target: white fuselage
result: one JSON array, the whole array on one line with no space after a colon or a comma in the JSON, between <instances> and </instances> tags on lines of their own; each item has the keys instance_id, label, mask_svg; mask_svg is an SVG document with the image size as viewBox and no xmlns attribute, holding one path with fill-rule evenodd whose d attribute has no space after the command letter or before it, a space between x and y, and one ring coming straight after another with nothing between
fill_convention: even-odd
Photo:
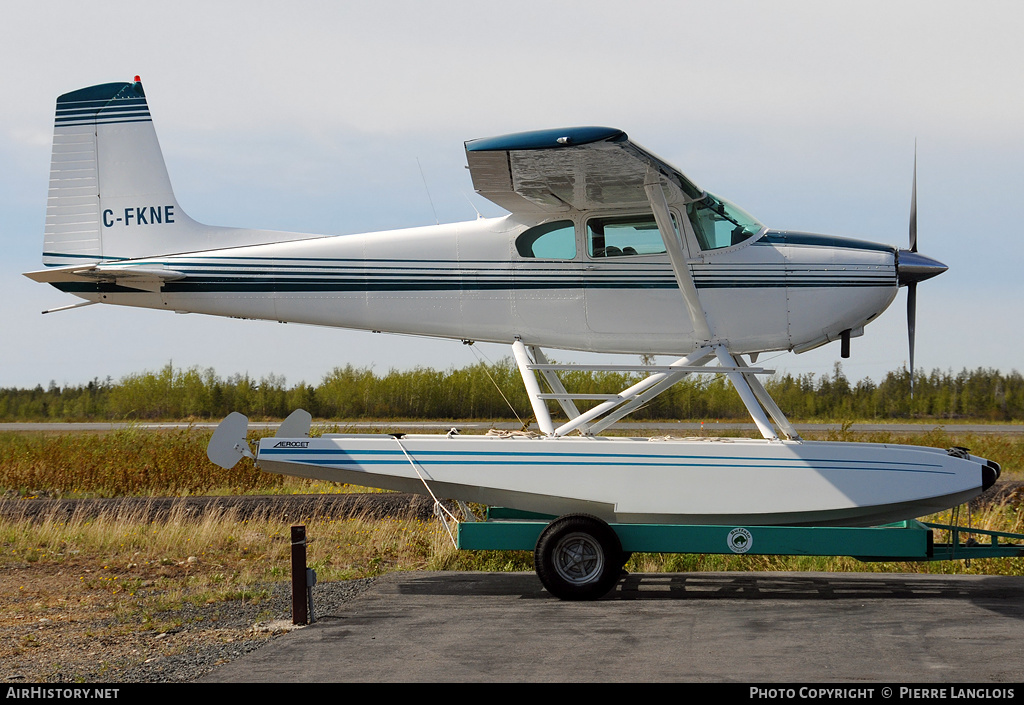
<instances>
[{"instance_id":1,"label":"white fuselage","mask_svg":"<svg viewBox=\"0 0 1024 705\"><path fill-rule=\"evenodd\" d=\"M42 270L26 275L93 302L510 344L516 337L530 345L608 353L685 354L705 345L720 345L735 353L808 349L842 336L854 336L893 300L899 284L897 250L873 243L769 230L739 208L694 186L677 170L609 128L586 128L518 134L466 143L467 159L476 191L513 213L506 217L411 229L329 237L203 225L191 219L175 198L140 81L91 86L57 98Z\"/></svg>"},{"instance_id":2,"label":"white fuselage","mask_svg":"<svg viewBox=\"0 0 1024 705\"><path fill-rule=\"evenodd\" d=\"M118 267L164 268L186 276L149 291L133 288L130 282L60 282L53 285L84 298L105 303L388 332L506 343L517 337L533 345L608 353L671 354L687 352L703 342L696 337L666 253L602 258L590 256L583 241L584 225L577 222L577 248L573 259L525 258L516 249L516 237L535 223L522 223L511 216L453 224L364 234L324 237L211 228L222 242L234 234L273 243L117 261ZM808 348L837 338L844 329L856 331L887 308L897 292L895 249L873 243L767 230L736 246L701 253L687 261L716 341L739 353Z\"/></svg>"}]
</instances>

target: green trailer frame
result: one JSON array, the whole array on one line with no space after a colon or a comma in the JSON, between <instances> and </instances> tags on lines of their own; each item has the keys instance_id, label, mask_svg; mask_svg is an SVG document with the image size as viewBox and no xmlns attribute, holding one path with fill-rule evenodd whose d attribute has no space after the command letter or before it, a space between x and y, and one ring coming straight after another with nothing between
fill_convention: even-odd
<instances>
[{"instance_id":1,"label":"green trailer frame","mask_svg":"<svg viewBox=\"0 0 1024 705\"><path fill-rule=\"evenodd\" d=\"M909 520L877 527L810 527L637 524L606 524L595 518L577 514L560 518L491 506L485 521L459 523L457 538L458 548L468 550L534 550L538 574L551 592L562 599L594 599L607 593L618 579L620 569L631 552L821 556L847 556L864 561L936 561L991 558L1024 557L1024 535ZM949 542L936 543L936 532L944 532Z\"/></svg>"}]
</instances>

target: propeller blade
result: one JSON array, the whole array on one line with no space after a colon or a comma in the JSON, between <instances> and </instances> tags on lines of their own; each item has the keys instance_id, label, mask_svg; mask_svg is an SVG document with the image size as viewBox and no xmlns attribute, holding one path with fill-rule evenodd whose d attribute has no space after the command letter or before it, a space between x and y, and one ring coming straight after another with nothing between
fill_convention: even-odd
<instances>
[{"instance_id":1,"label":"propeller blade","mask_svg":"<svg viewBox=\"0 0 1024 705\"><path fill-rule=\"evenodd\" d=\"M911 398L913 398L914 388L914 363L915 341L916 317L916 293L917 283L913 282L907 285L907 316L908 326L909 348L910 386Z\"/></svg>"},{"instance_id":2,"label":"propeller blade","mask_svg":"<svg viewBox=\"0 0 1024 705\"><path fill-rule=\"evenodd\" d=\"M914 395L914 364L916 317L916 294L917 282L913 281L907 284L907 311L909 350L910 384L910 392L912 400ZM914 162L909 229L909 243L911 252L917 253L917 145L915 139Z\"/></svg>"},{"instance_id":3,"label":"propeller blade","mask_svg":"<svg viewBox=\"0 0 1024 705\"><path fill-rule=\"evenodd\" d=\"M909 239L910 250L917 253L917 185L916 181L917 163L917 147L915 142L914 165L911 208L910 212Z\"/></svg>"}]
</instances>

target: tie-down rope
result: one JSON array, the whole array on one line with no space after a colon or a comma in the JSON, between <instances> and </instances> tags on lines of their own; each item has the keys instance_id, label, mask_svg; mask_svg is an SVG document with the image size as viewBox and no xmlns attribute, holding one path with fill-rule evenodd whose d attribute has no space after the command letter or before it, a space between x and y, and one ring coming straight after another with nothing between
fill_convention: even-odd
<instances>
[{"instance_id":1,"label":"tie-down rope","mask_svg":"<svg viewBox=\"0 0 1024 705\"><path fill-rule=\"evenodd\" d=\"M454 546L458 549L458 543L451 526L459 524L459 519L449 510L438 499L429 486L422 472L421 473L417 463L410 455L402 443L398 435L393 436L434 502L433 512L441 520ZM460 505L464 506L460 501ZM468 514L468 506L466 510Z\"/></svg>"}]
</instances>

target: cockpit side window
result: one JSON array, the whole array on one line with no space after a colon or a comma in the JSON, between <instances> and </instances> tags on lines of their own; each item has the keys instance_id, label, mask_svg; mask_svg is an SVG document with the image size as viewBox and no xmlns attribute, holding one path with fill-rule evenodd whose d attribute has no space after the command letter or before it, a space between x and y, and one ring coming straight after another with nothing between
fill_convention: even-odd
<instances>
[{"instance_id":1,"label":"cockpit side window","mask_svg":"<svg viewBox=\"0 0 1024 705\"><path fill-rule=\"evenodd\" d=\"M708 193L705 197L686 206L686 213L702 250L713 250L737 245L759 233L765 227L760 222L732 203Z\"/></svg>"},{"instance_id":2,"label":"cockpit side window","mask_svg":"<svg viewBox=\"0 0 1024 705\"><path fill-rule=\"evenodd\" d=\"M665 247L652 213L644 215L591 218L587 223L587 247L589 256L594 258L657 254L665 253Z\"/></svg>"},{"instance_id":3,"label":"cockpit side window","mask_svg":"<svg viewBox=\"0 0 1024 705\"><path fill-rule=\"evenodd\" d=\"M574 259L576 255L576 247L575 226L572 220L562 220L542 224L528 229L519 236L516 241L516 248L521 257L536 258L566 260Z\"/></svg>"}]
</instances>

